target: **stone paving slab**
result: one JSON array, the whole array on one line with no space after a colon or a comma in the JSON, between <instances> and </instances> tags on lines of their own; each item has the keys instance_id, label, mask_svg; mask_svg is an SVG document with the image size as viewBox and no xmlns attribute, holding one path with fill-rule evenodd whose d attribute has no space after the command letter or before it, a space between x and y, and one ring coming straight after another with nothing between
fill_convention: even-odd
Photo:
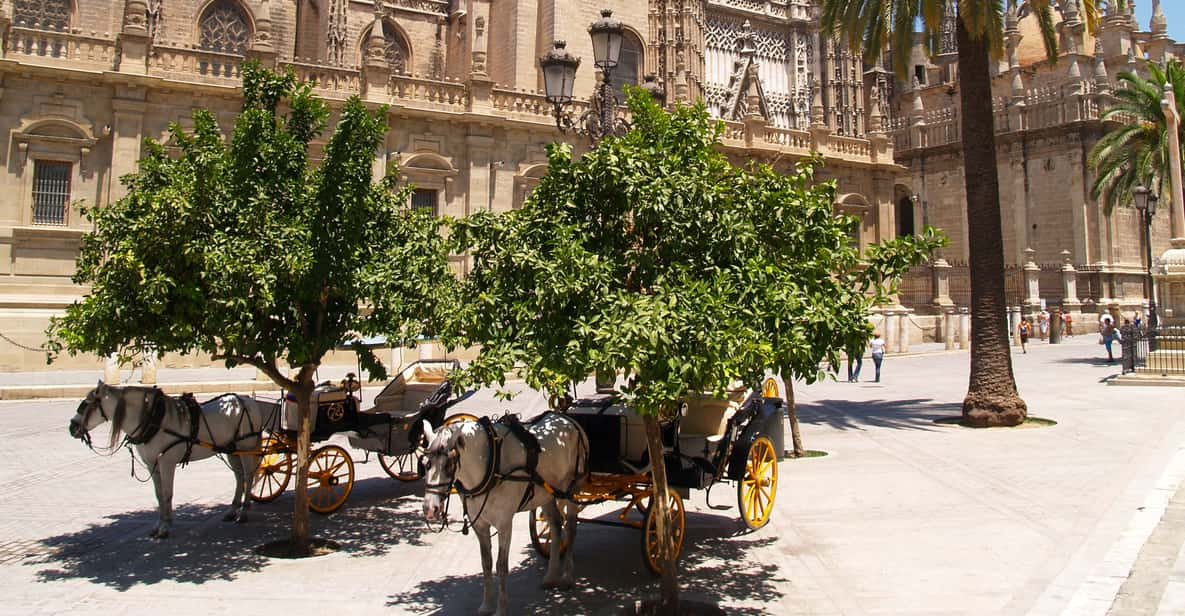
<instances>
[{"instance_id":1,"label":"stone paving slab","mask_svg":"<svg viewBox=\"0 0 1185 616\"><path fill-rule=\"evenodd\" d=\"M1115 547L1185 439L1185 418L1171 389L1105 387L1119 367L1098 360L1099 347L1091 341L1035 348L1013 357L1020 387L1034 415L1056 419L1056 427L983 431L938 424L933 420L957 415L967 378L966 353L886 358L882 384L824 382L795 386L806 447L829 452L828 457L782 462L776 508L770 526L753 533L739 532L733 486L721 485L711 492L712 510L701 491L691 497L681 579L684 590L744 614L1061 614ZM128 454L99 457L68 437L65 428L77 400L0 402L0 486L8 496L0 505L0 614L205 614L217 611L365 614L470 614L480 601L481 575L475 539L455 533L432 534L419 519L422 484L397 484L356 450L358 482L347 506L331 517L312 516L315 533L342 543L341 553L302 561L273 560L255 554L254 547L287 534L292 494L253 508L251 522L237 526L219 521L232 490L231 472L211 459L178 472L176 537L157 543L145 538L155 519L153 490L131 478ZM606 614L656 589L642 562L638 532L582 524L576 547L578 587L566 593L539 590L543 566L528 544L525 516L517 518L512 540L510 585L516 614ZM509 407L529 415L546 407L542 395L529 393L504 406L483 392L461 404L464 410L498 414ZM612 509L603 505L589 515L608 515Z\"/></svg>"}]
</instances>

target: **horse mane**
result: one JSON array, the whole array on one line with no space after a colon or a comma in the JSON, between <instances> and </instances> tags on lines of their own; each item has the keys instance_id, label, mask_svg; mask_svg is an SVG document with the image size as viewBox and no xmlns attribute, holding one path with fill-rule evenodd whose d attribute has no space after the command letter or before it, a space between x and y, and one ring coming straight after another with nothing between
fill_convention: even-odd
<instances>
[{"instance_id":1,"label":"horse mane","mask_svg":"<svg viewBox=\"0 0 1185 616\"><path fill-rule=\"evenodd\" d=\"M150 389L139 387L124 387L107 385L107 389L122 404L117 403L110 420L111 427L108 447L113 449L120 444L120 434L128 434L124 424L127 418L127 408L128 404L127 395L129 391L139 391L144 393L140 400L141 412L146 414L152 410L145 407ZM166 413L173 404L169 404L169 397L161 391L162 403L166 405Z\"/></svg>"}]
</instances>

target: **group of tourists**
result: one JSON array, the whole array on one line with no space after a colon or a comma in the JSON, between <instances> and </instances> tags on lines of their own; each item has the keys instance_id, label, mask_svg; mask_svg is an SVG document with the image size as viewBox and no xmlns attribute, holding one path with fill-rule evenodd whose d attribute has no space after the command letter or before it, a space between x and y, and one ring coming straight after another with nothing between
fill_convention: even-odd
<instances>
[{"instance_id":1,"label":"group of tourists","mask_svg":"<svg viewBox=\"0 0 1185 616\"><path fill-rule=\"evenodd\" d=\"M1036 317L1036 324L1033 317L1023 317L1017 327L1017 331L1023 353L1027 353L1027 345L1030 338L1038 336L1041 341L1048 340L1054 317L1060 319L1062 324L1061 336L1073 337L1073 318L1069 312L1062 313L1058 318L1053 316L1043 307Z\"/></svg>"}]
</instances>

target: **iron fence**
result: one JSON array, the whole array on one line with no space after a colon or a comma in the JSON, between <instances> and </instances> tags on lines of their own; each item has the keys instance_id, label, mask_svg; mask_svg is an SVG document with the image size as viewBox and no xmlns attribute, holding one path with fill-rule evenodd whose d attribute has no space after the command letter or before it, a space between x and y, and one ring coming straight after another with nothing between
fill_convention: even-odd
<instances>
[{"instance_id":1,"label":"iron fence","mask_svg":"<svg viewBox=\"0 0 1185 616\"><path fill-rule=\"evenodd\" d=\"M906 307L915 308L923 307L932 305L934 298L933 275L933 268L926 263L913 268L902 277L898 287L899 302Z\"/></svg>"},{"instance_id":2,"label":"iron fence","mask_svg":"<svg viewBox=\"0 0 1185 616\"><path fill-rule=\"evenodd\" d=\"M1174 375L1185 376L1185 326L1163 326L1155 329L1145 327L1137 328L1122 328L1121 333L1125 336L1121 342L1124 373L1132 372L1164 376Z\"/></svg>"}]
</instances>

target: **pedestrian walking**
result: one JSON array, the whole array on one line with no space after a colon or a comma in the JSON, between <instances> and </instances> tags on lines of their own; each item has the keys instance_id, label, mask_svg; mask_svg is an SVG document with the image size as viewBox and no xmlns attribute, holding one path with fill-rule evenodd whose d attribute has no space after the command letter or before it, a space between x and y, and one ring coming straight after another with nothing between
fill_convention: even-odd
<instances>
[{"instance_id":1,"label":"pedestrian walking","mask_svg":"<svg viewBox=\"0 0 1185 616\"><path fill-rule=\"evenodd\" d=\"M1073 337L1072 317L1069 312L1064 312L1063 315L1064 331L1064 335L1068 337Z\"/></svg>"},{"instance_id":2,"label":"pedestrian walking","mask_svg":"<svg viewBox=\"0 0 1185 616\"><path fill-rule=\"evenodd\" d=\"M848 357L848 383L858 382L859 375L862 367L863 355L862 349L849 349L847 353Z\"/></svg>"},{"instance_id":3,"label":"pedestrian walking","mask_svg":"<svg viewBox=\"0 0 1185 616\"><path fill-rule=\"evenodd\" d=\"M1023 318L1018 327L1018 332L1022 349L1022 353L1027 353L1027 343L1032 333L1032 326L1028 318Z\"/></svg>"},{"instance_id":4,"label":"pedestrian walking","mask_svg":"<svg viewBox=\"0 0 1185 616\"><path fill-rule=\"evenodd\" d=\"M1041 340L1046 340L1048 336L1050 321L1050 315L1043 307L1038 316L1038 326Z\"/></svg>"},{"instance_id":5,"label":"pedestrian walking","mask_svg":"<svg viewBox=\"0 0 1185 616\"><path fill-rule=\"evenodd\" d=\"M881 372L881 368L885 350L885 342L879 331L874 332L874 337L870 344L871 354L875 367L875 382L880 382Z\"/></svg>"},{"instance_id":6,"label":"pedestrian walking","mask_svg":"<svg viewBox=\"0 0 1185 616\"><path fill-rule=\"evenodd\" d=\"M1104 345L1108 355L1108 362L1114 362L1112 345L1117 337L1117 331L1113 323L1113 319L1109 314L1103 316L1100 322L1100 334L1099 343Z\"/></svg>"}]
</instances>

